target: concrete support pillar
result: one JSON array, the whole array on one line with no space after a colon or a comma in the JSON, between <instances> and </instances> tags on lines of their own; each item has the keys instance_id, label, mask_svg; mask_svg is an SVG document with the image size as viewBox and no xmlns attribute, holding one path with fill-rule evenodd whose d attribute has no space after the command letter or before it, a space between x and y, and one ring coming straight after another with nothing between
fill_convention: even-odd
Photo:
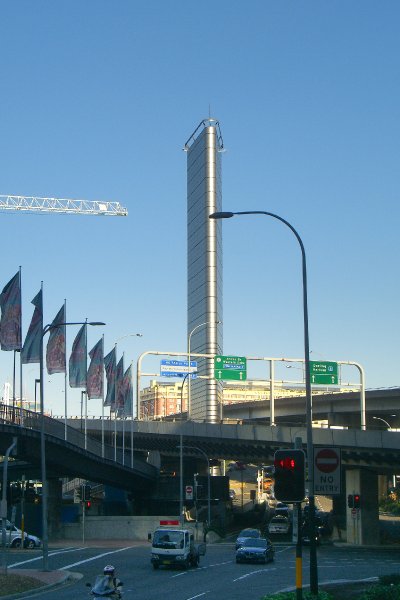
<instances>
[{"instance_id":1,"label":"concrete support pillar","mask_svg":"<svg viewBox=\"0 0 400 600\"><path fill-rule=\"evenodd\" d=\"M346 470L346 497L350 494L360 494L360 509L352 509L346 506L347 538L347 542L351 544L360 545L380 544L379 527L378 490L378 475L372 471L358 469Z\"/></svg>"},{"instance_id":2,"label":"concrete support pillar","mask_svg":"<svg viewBox=\"0 0 400 600\"><path fill-rule=\"evenodd\" d=\"M48 531L49 539L56 539L59 537L61 529L61 518L62 496L62 479L48 479L47 483L48 495Z\"/></svg>"},{"instance_id":3,"label":"concrete support pillar","mask_svg":"<svg viewBox=\"0 0 400 600\"><path fill-rule=\"evenodd\" d=\"M388 493L388 479L387 475L378 475L378 501L382 500L387 499Z\"/></svg>"}]
</instances>

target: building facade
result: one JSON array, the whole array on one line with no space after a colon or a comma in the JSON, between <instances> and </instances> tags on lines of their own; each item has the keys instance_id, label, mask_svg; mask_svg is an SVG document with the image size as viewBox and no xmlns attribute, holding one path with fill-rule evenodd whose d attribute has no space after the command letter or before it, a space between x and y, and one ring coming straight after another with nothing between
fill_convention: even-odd
<instances>
[{"instance_id":1,"label":"building facade","mask_svg":"<svg viewBox=\"0 0 400 600\"><path fill-rule=\"evenodd\" d=\"M224 147L218 121L210 118L201 122L185 144L187 155L187 267L188 293L187 319L188 353L196 353L215 355L222 354L223 341L222 334L222 227L220 221L208 219L211 213L222 210L221 152ZM222 384L214 379L214 361L210 358L198 358L198 378L188 381L188 415L189 419L216 422L222 418Z\"/></svg>"}]
</instances>

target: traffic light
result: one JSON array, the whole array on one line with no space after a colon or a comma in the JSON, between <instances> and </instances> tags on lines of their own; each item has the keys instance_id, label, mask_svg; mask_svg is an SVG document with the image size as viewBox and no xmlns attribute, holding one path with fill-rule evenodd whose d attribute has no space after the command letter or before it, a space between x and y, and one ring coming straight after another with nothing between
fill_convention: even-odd
<instances>
[{"instance_id":1,"label":"traffic light","mask_svg":"<svg viewBox=\"0 0 400 600\"><path fill-rule=\"evenodd\" d=\"M348 495L348 507L351 508L359 509L361 504L361 499L360 494L352 494Z\"/></svg>"},{"instance_id":2,"label":"traffic light","mask_svg":"<svg viewBox=\"0 0 400 600\"><path fill-rule=\"evenodd\" d=\"M91 486L87 484L82 484L80 487L80 498L83 502L87 501L91 499Z\"/></svg>"},{"instance_id":3,"label":"traffic light","mask_svg":"<svg viewBox=\"0 0 400 600\"><path fill-rule=\"evenodd\" d=\"M90 500L86 500L85 503L85 507L87 510L91 508L92 502Z\"/></svg>"},{"instance_id":4,"label":"traffic light","mask_svg":"<svg viewBox=\"0 0 400 600\"><path fill-rule=\"evenodd\" d=\"M279 450L275 452L274 459L274 476L275 480L274 487L274 495L277 500L291 503L303 501L305 496L305 455L303 451L298 449L292 449L290 450Z\"/></svg>"},{"instance_id":5,"label":"traffic light","mask_svg":"<svg viewBox=\"0 0 400 600\"><path fill-rule=\"evenodd\" d=\"M7 501L10 505L14 506L20 502L22 498L22 489L20 484L18 483L11 483L7 489Z\"/></svg>"},{"instance_id":6,"label":"traffic light","mask_svg":"<svg viewBox=\"0 0 400 600\"><path fill-rule=\"evenodd\" d=\"M349 508L354 508L354 496L353 494L349 494L347 498L348 502L347 503Z\"/></svg>"},{"instance_id":7,"label":"traffic light","mask_svg":"<svg viewBox=\"0 0 400 600\"><path fill-rule=\"evenodd\" d=\"M355 494L354 497L354 508L359 509L360 507L360 496L359 494Z\"/></svg>"},{"instance_id":8,"label":"traffic light","mask_svg":"<svg viewBox=\"0 0 400 600\"><path fill-rule=\"evenodd\" d=\"M33 483L28 482L27 484L26 482L25 497L25 501L28 503L35 503L36 499L36 491L34 487Z\"/></svg>"}]
</instances>

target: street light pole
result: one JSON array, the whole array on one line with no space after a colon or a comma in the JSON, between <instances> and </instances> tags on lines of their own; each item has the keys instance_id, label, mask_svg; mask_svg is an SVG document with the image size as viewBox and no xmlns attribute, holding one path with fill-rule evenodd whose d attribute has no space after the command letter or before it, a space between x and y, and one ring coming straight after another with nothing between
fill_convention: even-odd
<instances>
[{"instance_id":1,"label":"street light pole","mask_svg":"<svg viewBox=\"0 0 400 600\"><path fill-rule=\"evenodd\" d=\"M190 360L191 350L191 338L194 332L200 328L206 325L210 324L214 324L216 325L221 324L221 321L209 321L196 325L190 332L188 338L188 373L190 373L190 366L191 358ZM191 408L191 377L189 377L188 390L188 397L187 416L187 420L191 419L190 418Z\"/></svg>"},{"instance_id":2,"label":"street light pole","mask_svg":"<svg viewBox=\"0 0 400 600\"><path fill-rule=\"evenodd\" d=\"M388 430L392 431L392 428L388 422L384 419L379 417L373 416L372 418L375 420L379 420L386 424L388 428Z\"/></svg>"},{"instance_id":3,"label":"street light pole","mask_svg":"<svg viewBox=\"0 0 400 600\"><path fill-rule=\"evenodd\" d=\"M45 430L44 409L44 371L43 348L43 339L46 334L53 329L62 326L81 325L102 326L106 324L102 322L73 322L52 324L48 324L43 327L40 339L40 393L41 421L40 442L41 464L42 494L42 542L43 564L43 571L49 571L48 554L48 542L47 503L47 485L46 462Z\"/></svg>"},{"instance_id":4,"label":"street light pole","mask_svg":"<svg viewBox=\"0 0 400 600\"><path fill-rule=\"evenodd\" d=\"M265 211L241 211L239 212L217 212L210 215L209 218L214 219L219 219L230 218L237 215L259 214L271 217L278 220L288 227L295 236L300 246L302 258L303 309L303 314L305 369L306 399L306 418L308 481L310 528L313 533L315 524L314 472L312 420L312 404L311 387L310 364L309 334L308 315L307 282L306 254L302 240L295 228L287 221L281 217L273 213ZM310 590L312 594L318 595L318 577L317 562L316 541L314 535L310 535Z\"/></svg>"}]
</instances>

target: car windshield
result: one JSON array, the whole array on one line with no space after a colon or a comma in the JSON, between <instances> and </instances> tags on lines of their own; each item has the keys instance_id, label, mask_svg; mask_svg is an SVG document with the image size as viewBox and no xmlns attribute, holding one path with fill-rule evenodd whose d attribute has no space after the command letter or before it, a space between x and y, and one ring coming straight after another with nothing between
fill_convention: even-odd
<instances>
[{"instance_id":1,"label":"car windshield","mask_svg":"<svg viewBox=\"0 0 400 600\"><path fill-rule=\"evenodd\" d=\"M257 538L259 537L259 533L257 530L251 529L245 529L241 531L238 537L248 537Z\"/></svg>"},{"instance_id":2,"label":"car windshield","mask_svg":"<svg viewBox=\"0 0 400 600\"><path fill-rule=\"evenodd\" d=\"M153 539L153 547L160 548L176 548L183 547L183 535L184 535L182 531L155 531Z\"/></svg>"},{"instance_id":3,"label":"car windshield","mask_svg":"<svg viewBox=\"0 0 400 600\"><path fill-rule=\"evenodd\" d=\"M244 547L255 547L266 548L267 546L267 541L268 540L259 538L257 539L247 539L243 544Z\"/></svg>"}]
</instances>

